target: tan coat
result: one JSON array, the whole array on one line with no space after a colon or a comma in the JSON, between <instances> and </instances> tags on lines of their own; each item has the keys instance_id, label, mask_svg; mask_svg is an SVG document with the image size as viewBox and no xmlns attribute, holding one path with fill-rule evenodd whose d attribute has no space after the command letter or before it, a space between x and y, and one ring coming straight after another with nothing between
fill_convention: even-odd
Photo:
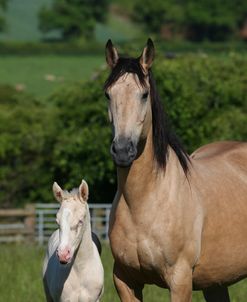
<instances>
[{"instance_id":1,"label":"tan coat","mask_svg":"<svg viewBox=\"0 0 247 302\"><path fill-rule=\"evenodd\" d=\"M109 40L106 46L106 59L112 71L105 85L106 95L109 100L109 116L112 123L114 136L111 148L111 153L117 166L118 178L118 188L111 211L109 235L112 252L115 261L113 274L116 288L122 302L142 301L142 291L144 284L155 284L161 287L169 288L172 302L190 302L192 298L192 289L202 289L207 302L230 302L227 286L247 276L247 144L238 142L221 142L207 145L194 152L189 158L178 143L170 134L165 121L150 69L154 55L154 47L150 38L140 58L119 58L117 51Z\"/></svg>"}]
</instances>

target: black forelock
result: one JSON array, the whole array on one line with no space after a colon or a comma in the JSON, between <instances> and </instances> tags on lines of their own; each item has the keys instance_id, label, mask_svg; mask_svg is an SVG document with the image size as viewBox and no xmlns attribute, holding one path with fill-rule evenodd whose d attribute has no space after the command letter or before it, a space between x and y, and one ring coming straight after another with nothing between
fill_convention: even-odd
<instances>
[{"instance_id":1,"label":"black forelock","mask_svg":"<svg viewBox=\"0 0 247 302\"><path fill-rule=\"evenodd\" d=\"M141 85L144 86L146 85L145 79L145 75L141 65L139 61L139 58L130 58L120 57L116 65L112 70L104 85L104 89L106 90L107 89L111 86L123 75L127 73L131 73L136 74Z\"/></svg>"}]
</instances>

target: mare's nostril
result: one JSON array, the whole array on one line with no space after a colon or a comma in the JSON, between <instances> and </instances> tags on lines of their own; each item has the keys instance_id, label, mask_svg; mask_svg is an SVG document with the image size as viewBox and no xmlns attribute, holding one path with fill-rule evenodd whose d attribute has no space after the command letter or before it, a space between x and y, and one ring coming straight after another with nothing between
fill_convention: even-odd
<instances>
[{"instance_id":1,"label":"mare's nostril","mask_svg":"<svg viewBox=\"0 0 247 302\"><path fill-rule=\"evenodd\" d=\"M131 141L128 148L128 154L131 156L135 155L136 151L135 147L133 142Z\"/></svg>"},{"instance_id":2,"label":"mare's nostril","mask_svg":"<svg viewBox=\"0 0 247 302\"><path fill-rule=\"evenodd\" d=\"M135 144L131 139L132 138L118 137L113 140L110 150L112 156L116 164L124 167L129 166L135 157L137 152Z\"/></svg>"},{"instance_id":3,"label":"mare's nostril","mask_svg":"<svg viewBox=\"0 0 247 302\"><path fill-rule=\"evenodd\" d=\"M111 152L112 154L116 154L116 149L114 141L111 146Z\"/></svg>"}]
</instances>

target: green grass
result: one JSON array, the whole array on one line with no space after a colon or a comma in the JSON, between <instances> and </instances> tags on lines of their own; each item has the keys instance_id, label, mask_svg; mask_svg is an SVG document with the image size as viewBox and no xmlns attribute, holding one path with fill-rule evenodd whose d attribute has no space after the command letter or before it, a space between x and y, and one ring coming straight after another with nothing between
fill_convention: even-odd
<instances>
[{"instance_id":1,"label":"green grass","mask_svg":"<svg viewBox=\"0 0 247 302\"><path fill-rule=\"evenodd\" d=\"M0 283L0 302L39 302L44 301L44 296L41 276L43 256L44 256L44 248L30 245L1 245L0 250L1 250L0 257L1 266ZM115 302L119 301L112 281L112 267L113 261L108 244L103 246L102 260L105 272L105 290L102 302ZM169 301L168 291L154 286L146 286L144 290L144 301L167 302ZM231 302L241 302L246 301L247 291L247 281L242 281L230 288ZM203 302L202 294L196 291L193 295L193 302Z\"/></svg>"},{"instance_id":2,"label":"green grass","mask_svg":"<svg viewBox=\"0 0 247 302\"><path fill-rule=\"evenodd\" d=\"M102 56L92 56L88 55L80 56L16 56L4 56L0 57L0 84L22 85L27 93L31 93L39 97L43 98L49 95L56 89L71 82L82 80L89 79L93 72L99 68L105 62L102 49ZM48 80L50 76L55 76L54 80L50 81Z\"/></svg>"},{"instance_id":3,"label":"green grass","mask_svg":"<svg viewBox=\"0 0 247 302\"><path fill-rule=\"evenodd\" d=\"M73 82L90 79L94 72L98 70L105 63L104 52L104 48L102 45L102 55L84 55L80 56L72 55L40 55L20 56L14 55L4 56L0 56L0 84L9 84L15 86L21 85L25 92L36 95L34 96L39 99L44 99L56 90L65 85L68 85ZM227 57L221 53L217 55L218 59ZM134 50L134 55L140 54L141 49ZM54 79L49 81L49 76L54 76ZM158 54L163 53L159 49ZM155 62L155 65L158 61L158 58Z\"/></svg>"}]
</instances>

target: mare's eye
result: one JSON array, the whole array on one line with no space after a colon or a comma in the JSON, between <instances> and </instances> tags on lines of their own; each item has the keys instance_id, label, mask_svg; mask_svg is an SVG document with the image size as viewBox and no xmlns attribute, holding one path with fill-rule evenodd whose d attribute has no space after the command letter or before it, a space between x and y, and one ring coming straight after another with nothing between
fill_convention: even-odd
<instances>
[{"instance_id":1,"label":"mare's eye","mask_svg":"<svg viewBox=\"0 0 247 302\"><path fill-rule=\"evenodd\" d=\"M83 223L83 220L81 218L78 223L80 225L84 224Z\"/></svg>"},{"instance_id":2,"label":"mare's eye","mask_svg":"<svg viewBox=\"0 0 247 302\"><path fill-rule=\"evenodd\" d=\"M147 99L148 95L148 92L147 92L143 94L142 97L143 100Z\"/></svg>"},{"instance_id":3,"label":"mare's eye","mask_svg":"<svg viewBox=\"0 0 247 302\"><path fill-rule=\"evenodd\" d=\"M106 91L105 93L105 97L109 100L110 100L110 97L108 93Z\"/></svg>"}]
</instances>

